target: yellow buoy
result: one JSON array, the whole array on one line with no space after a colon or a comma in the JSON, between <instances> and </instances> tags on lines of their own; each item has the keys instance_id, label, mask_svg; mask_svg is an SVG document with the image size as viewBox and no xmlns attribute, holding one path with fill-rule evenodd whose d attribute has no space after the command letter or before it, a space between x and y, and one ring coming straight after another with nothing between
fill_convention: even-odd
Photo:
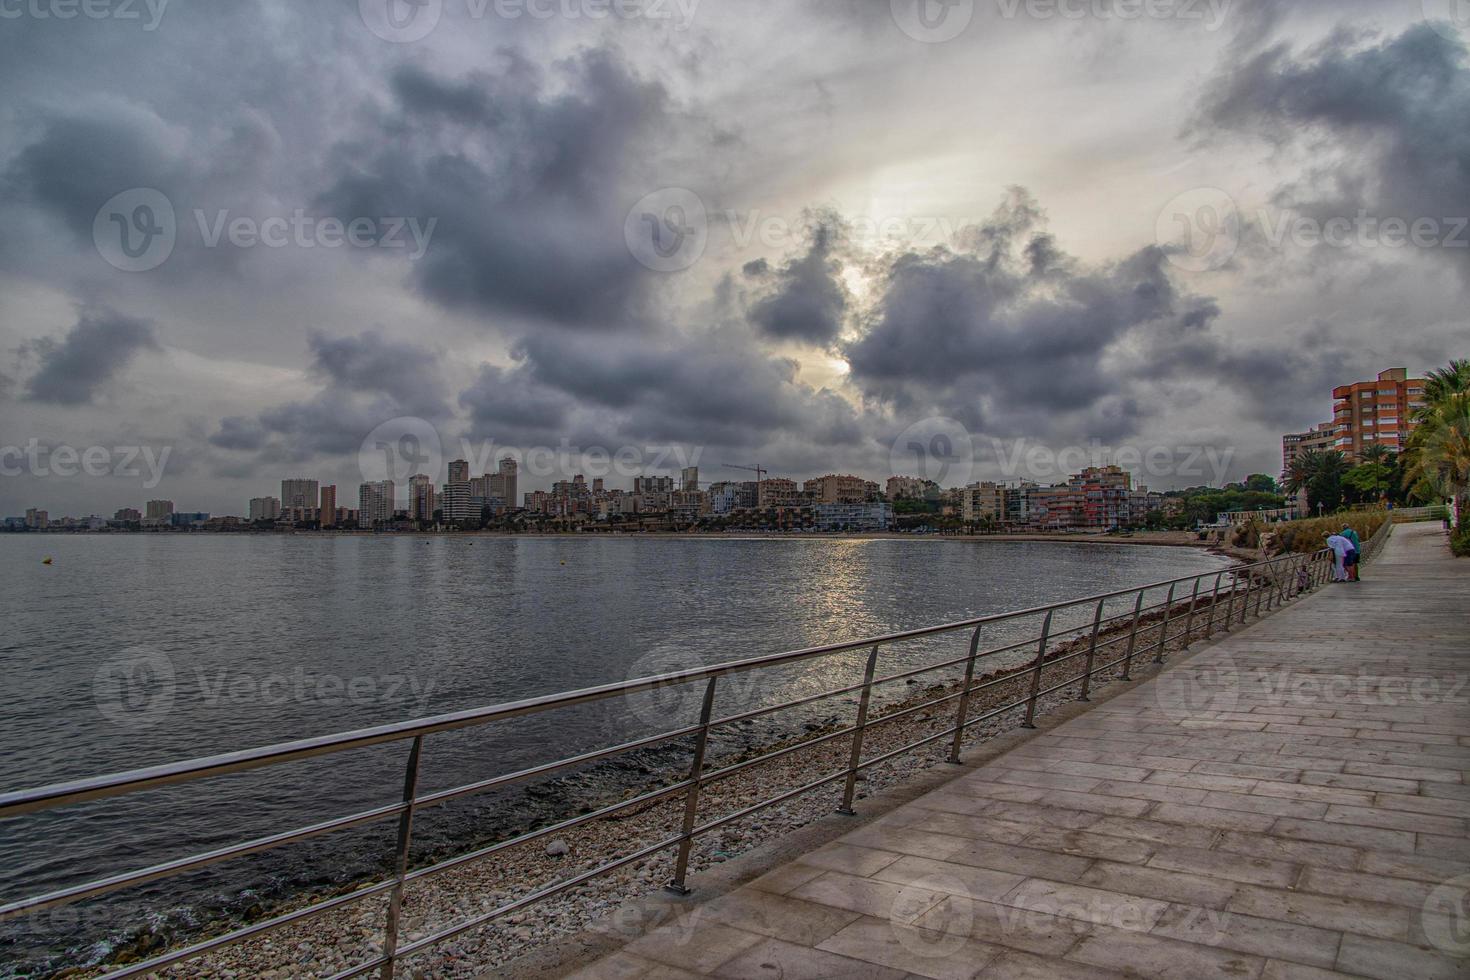
<instances>
[{"instance_id":1,"label":"yellow buoy","mask_svg":"<svg viewBox=\"0 0 1470 980\"><path fill-rule=\"evenodd\" d=\"M44 558L42 563L45 565L52 565L54 560L50 557Z\"/></svg>"}]
</instances>

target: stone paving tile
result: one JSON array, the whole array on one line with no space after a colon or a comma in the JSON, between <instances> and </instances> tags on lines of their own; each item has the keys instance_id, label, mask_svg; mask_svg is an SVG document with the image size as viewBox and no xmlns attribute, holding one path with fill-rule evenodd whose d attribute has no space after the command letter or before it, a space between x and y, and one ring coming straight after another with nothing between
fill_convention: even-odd
<instances>
[{"instance_id":1,"label":"stone paving tile","mask_svg":"<svg viewBox=\"0 0 1470 980\"><path fill-rule=\"evenodd\" d=\"M1411 852L1415 850L1414 834L1407 831L1329 823L1323 821L1282 818L1277 820L1271 830L1273 834L1284 837L1361 847L1369 849Z\"/></svg>"},{"instance_id":2,"label":"stone paving tile","mask_svg":"<svg viewBox=\"0 0 1470 980\"><path fill-rule=\"evenodd\" d=\"M1230 911L1379 938L1403 940L1408 938L1415 915L1409 910L1398 906L1349 898L1324 896L1241 885L1227 906Z\"/></svg>"},{"instance_id":3,"label":"stone paving tile","mask_svg":"<svg viewBox=\"0 0 1470 980\"><path fill-rule=\"evenodd\" d=\"M1216 908L1223 908L1234 894L1236 882L1154 867L1099 861L1080 877L1080 881L1085 884L1152 899Z\"/></svg>"},{"instance_id":4,"label":"stone paving tile","mask_svg":"<svg viewBox=\"0 0 1470 980\"><path fill-rule=\"evenodd\" d=\"M1227 976L1231 980L1321 980L1350 976L1406 980L1470 977L1470 955L1444 938L1465 936L1437 888L1470 869L1470 707L1408 697L1404 680L1429 679L1449 691L1464 672L1470 564L1449 561L1433 526L1400 526L1358 590L1326 590L1242 629L1238 622L1176 671L1236 669L1241 682L1230 703L1192 704L1174 688L1149 680L924 796L701 907L701 916L665 927L576 976L654 980L720 977L1003 979Z\"/></svg>"},{"instance_id":5,"label":"stone paving tile","mask_svg":"<svg viewBox=\"0 0 1470 980\"><path fill-rule=\"evenodd\" d=\"M975 842L958 848L943 856L943 861L1025 875L1040 875L1064 880L1077 878L1092 864L1092 858L1052 852L1048 850L997 844L986 842Z\"/></svg>"},{"instance_id":6,"label":"stone paving tile","mask_svg":"<svg viewBox=\"0 0 1470 980\"><path fill-rule=\"evenodd\" d=\"M964 935L926 929L865 916L818 945L820 950L904 971L912 975L940 980L971 980L1003 952L1000 948L984 944Z\"/></svg>"},{"instance_id":7,"label":"stone paving tile","mask_svg":"<svg viewBox=\"0 0 1470 980\"><path fill-rule=\"evenodd\" d=\"M1321 843L1314 840L1297 840L1254 833L1241 833L1225 832L1214 843L1214 850L1274 861L1296 862L1350 871L1359 866L1363 860L1363 851L1334 843Z\"/></svg>"},{"instance_id":8,"label":"stone paving tile","mask_svg":"<svg viewBox=\"0 0 1470 980\"><path fill-rule=\"evenodd\" d=\"M1089 830L1094 833L1110 834L1130 839L1183 846L1210 847L1220 832L1212 827L1187 826L1144 819L1131 819L1106 817L1092 825Z\"/></svg>"},{"instance_id":9,"label":"stone paving tile","mask_svg":"<svg viewBox=\"0 0 1470 980\"><path fill-rule=\"evenodd\" d=\"M1050 957L1060 957L1093 929L1089 923L1076 919L994 903L966 899L951 896L913 923L918 927L945 934L961 933L988 944Z\"/></svg>"},{"instance_id":10,"label":"stone paving tile","mask_svg":"<svg viewBox=\"0 0 1470 980\"><path fill-rule=\"evenodd\" d=\"M816 904L902 922L912 922L939 903L946 893L924 886L917 881L899 883L892 880L860 877L837 872L827 872L792 890L791 897ZM1016 885L1015 875L1004 884L1007 892Z\"/></svg>"},{"instance_id":11,"label":"stone paving tile","mask_svg":"<svg viewBox=\"0 0 1470 980\"><path fill-rule=\"evenodd\" d=\"M806 945L814 945L857 918L857 913L752 890L743 889L714 900L704 907L711 920L742 930Z\"/></svg>"},{"instance_id":12,"label":"stone paving tile","mask_svg":"<svg viewBox=\"0 0 1470 980\"><path fill-rule=\"evenodd\" d=\"M1337 969L1353 974L1390 980L1403 980L1410 977L1416 980L1462 980L1466 975L1465 959L1453 959L1439 952L1359 935L1345 935L1337 962Z\"/></svg>"},{"instance_id":13,"label":"stone paving tile","mask_svg":"<svg viewBox=\"0 0 1470 980\"><path fill-rule=\"evenodd\" d=\"M1044 828L1029 835L1023 843L1029 847L1085 857L1098 858L1121 863L1145 864L1161 845L1111 835L1054 828Z\"/></svg>"},{"instance_id":14,"label":"stone paving tile","mask_svg":"<svg viewBox=\"0 0 1470 980\"><path fill-rule=\"evenodd\" d=\"M1154 927L1152 934L1217 948L1276 958L1322 968L1330 968L1335 964L1342 935L1335 931L1274 920L1181 905L1172 905Z\"/></svg>"},{"instance_id":15,"label":"stone paving tile","mask_svg":"<svg viewBox=\"0 0 1470 980\"><path fill-rule=\"evenodd\" d=\"M906 971L871 963L804 945L776 940L766 940L714 971L715 976L749 980L760 976L783 980L831 980L839 977L854 980L902 980L908 975Z\"/></svg>"},{"instance_id":16,"label":"stone paving tile","mask_svg":"<svg viewBox=\"0 0 1470 980\"><path fill-rule=\"evenodd\" d=\"M1157 978L1164 980L1218 978L1222 980L1249 980L1259 976L1264 966L1264 959L1254 955L1122 929L1099 927L1068 954L1067 958L1124 972L1127 976Z\"/></svg>"},{"instance_id":17,"label":"stone paving tile","mask_svg":"<svg viewBox=\"0 0 1470 980\"><path fill-rule=\"evenodd\" d=\"M706 973L763 940L760 935L716 923L703 923L696 929L659 929L629 944L624 951L648 960L701 973Z\"/></svg>"},{"instance_id":18,"label":"stone paving tile","mask_svg":"<svg viewBox=\"0 0 1470 980\"><path fill-rule=\"evenodd\" d=\"M1290 888L1301 873L1301 867L1293 863L1214 850L1165 846L1161 846L1146 863L1150 867L1196 874L1236 882L1283 888Z\"/></svg>"},{"instance_id":19,"label":"stone paving tile","mask_svg":"<svg viewBox=\"0 0 1470 980\"><path fill-rule=\"evenodd\" d=\"M879 871L876 878L906 888L922 888L971 899L999 902L1025 880L1024 875L960 864L914 857L907 857Z\"/></svg>"}]
</instances>

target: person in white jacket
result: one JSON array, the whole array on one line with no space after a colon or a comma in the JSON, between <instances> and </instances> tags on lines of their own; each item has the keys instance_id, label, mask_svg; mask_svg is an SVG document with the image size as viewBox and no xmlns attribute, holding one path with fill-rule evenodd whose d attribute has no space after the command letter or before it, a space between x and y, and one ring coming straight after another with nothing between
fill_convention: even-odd
<instances>
[{"instance_id":1,"label":"person in white jacket","mask_svg":"<svg viewBox=\"0 0 1470 980\"><path fill-rule=\"evenodd\" d=\"M1352 550L1352 544L1350 540L1340 534L1327 535L1326 546L1332 550L1334 554L1332 582L1347 582L1348 578L1345 562L1346 555Z\"/></svg>"}]
</instances>

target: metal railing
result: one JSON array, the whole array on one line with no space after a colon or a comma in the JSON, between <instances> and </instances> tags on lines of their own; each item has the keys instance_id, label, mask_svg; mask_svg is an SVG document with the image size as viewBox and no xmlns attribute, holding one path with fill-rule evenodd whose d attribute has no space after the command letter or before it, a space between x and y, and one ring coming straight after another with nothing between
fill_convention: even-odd
<instances>
[{"instance_id":1,"label":"metal railing","mask_svg":"<svg viewBox=\"0 0 1470 980\"><path fill-rule=\"evenodd\" d=\"M409 743L400 801L0 905L0 921L61 906L337 831L397 819L391 875L371 884L108 972L106 978L139 976L378 895L388 897L381 948L367 960L334 975L334 980L376 971L390 979L398 962L452 937L500 919L626 865L672 849L675 869L668 888L684 893L693 843L714 830L792 798L841 783L839 812L852 814L858 774L897 756L937 742L948 742L947 760L958 764L965 732L1011 711L1024 711L1022 725L1032 727L1044 697L1080 684L1078 698L1088 701L1095 678L1115 668L1125 682L1139 656L1163 664L1168 644L1229 630L1322 585L1331 573L1331 551L1274 559L1037 607L638 679L420 719L0 794L0 820L80 803L391 743ZM694 743L690 767L684 779L424 867L409 868L415 815L426 808L690 736ZM420 792L417 781L428 738L437 734L673 686L704 684L698 719L671 730L433 792ZM405 886L575 827L683 795L679 832L406 943L400 933ZM779 711L850 694L859 695L853 723L711 771L706 766L711 732ZM855 651L867 651L861 682L716 717L718 681L732 675L793 665ZM701 790L755 766L839 740L849 740L845 766L732 812L701 819ZM952 702L953 720L938 732L865 758L864 737L879 726ZM969 631L965 655L879 676L882 653L910 640ZM964 672L944 694L873 717L874 688L955 667ZM1040 617L1039 635L982 651L985 630L1026 617ZM977 666L991 656L1033 649L1029 662L976 682ZM972 715L974 695L1006 683L1025 690L1017 700ZM1375 553L1392 524L1388 522L1364 547L1364 558ZM1058 613L1088 612L1079 625L1059 626ZM1080 671L1060 679L1045 674L1080 659ZM1108 603L1124 603L1125 612L1107 615ZM1157 636L1140 649L1140 637L1157 628ZM1146 603L1146 595L1166 591L1163 601Z\"/></svg>"}]
</instances>

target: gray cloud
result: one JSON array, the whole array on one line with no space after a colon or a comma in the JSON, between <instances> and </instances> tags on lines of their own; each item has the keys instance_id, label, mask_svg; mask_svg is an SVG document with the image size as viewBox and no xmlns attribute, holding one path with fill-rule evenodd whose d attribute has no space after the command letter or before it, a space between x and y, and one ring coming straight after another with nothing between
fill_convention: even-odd
<instances>
[{"instance_id":1,"label":"gray cloud","mask_svg":"<svg viewBox=\"0 0 1470 980\"><path fill-rule=\"evenodd\" d=\"M335 337L317 333L308 338L312 359L308 372L323 383L321 389L312 397L268 408L254 418L233 416L222 419L217 430L209 435L209 443L221 449L257 453L265 460L304 460L320 455L356 452L364 438L379 424L400 416L414 416L433 422L446 420L450 412L438 354L409 343L389 339L376 329L355 336Z\"/></svg>"},{"instance_id":2,"label":"gray cloud","mask_svg":"<svg viewBox=\"0 0 1470 980\"><path fill-rule=\"evenodd\" d=\"M63 339L39 338L30 342L25 349L39 359L40 367L26 382L26 397L32 401L66 405L89 404L140 352L159 349L151 323L104 309L84 311Z\"/></svg>"},{"instance_id":3,"label":"gray cloud","mask_svg":"<svg viewBox=\"0 0 1470 980\"><path fill-rule=\"evenodd\" d=\"M1171 281L1164 253L1152 245L1117 263L1090 270L1061 254L1054 240L1039 229L1045 215L1029 194L1017 188L989 221L964 233L960 246L899 254L883 269L883 292L872 312L870 329L845 349L854 381L865 395L907 410L928 404L972 426L1011 436L1081 426L1079 435L1115 438L1127 434L1150 411L1135 397L1119 398L1128 375L1142 372L1112 362L1132 355L1119 349L1130 337L1165 343L1206 330L1219 312L1213 300L1181 292Z\"/></svg>"},{"instance_id":4,"label":"gray cloud","mask_svg":"<svg viewBox=\"0 0 1470 980\"><path fill-rule=\"evenodd\" d=\"M1340 30L1301 55L1285 43L1265 44L1258 34L1207 87L1191 131L1206 139L1230 133L1258 137L1277 147L1300 146L1313 160L1306 174L1279 186L1276 203L1320 220L1355 217L1362 208L1373 218L1430 219L1441 222L1466 215L1470 192L1470 74L1465 46L1420 23L1382 41L1367 33ZM1470 247L1429 249L1458 263L1470 278ZM1462 229L1460 241L1470 241L1470 233Z\"/></svg>"},{"instance_id":5,"label":"gray cloud","mask_svg":"<svg viewBox=\"0 0 1470 980\"><path fill-rule=\"evenodd\" d=\"M772 271L764 259L745 264L744 274L766 287L751 307L750 318L766 335L778 339L799 341L825 347L836 341L842 332L850 298L840 278L842 266L837 254L843 231L842 222L836 212L824 211L811 216L812 240L805 254L791 259L778 270Z\"/></svg>"},{"instance_id":6,"label":"gray cloud","mask_svg":"<svg viewBox=\"0 0 1470 980\"><path fill-rule=\"evenodd\" d=\"M392 74L393 107L378 123L395 138L343 142L336 150L343 174L320 198L335 213L434 217L439 219L431 249L415 266L415 282L429 298L447 307L488 314L519 314L571 326L597 327L625 322L637 311L648 279L623 242L623 218L638 194L624 188L658 128L671 126L669 98L659 84L642 80L612 50L596 48L561 64L552 78L517 54L504 52L499 73L472 72L457 80L446 80L407 65Z\"/></svg>"}]
</instances>

